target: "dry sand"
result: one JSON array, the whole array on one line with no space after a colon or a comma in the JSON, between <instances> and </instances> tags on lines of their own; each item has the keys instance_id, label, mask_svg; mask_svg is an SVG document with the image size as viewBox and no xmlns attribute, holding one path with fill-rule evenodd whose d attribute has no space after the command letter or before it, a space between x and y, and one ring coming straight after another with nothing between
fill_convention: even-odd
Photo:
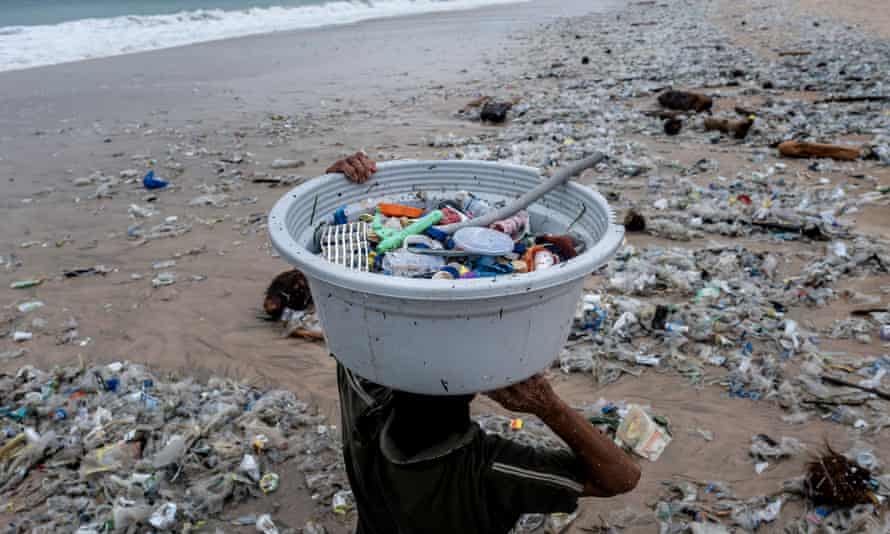
<instances>
[{"instance_id":1,"label":"dry sand","mask_svg":"<svg viewBox=\"0 0 890 534\"><path fill-rule=\"evenodd\" d=\"M801 13L835 19L855 26L862 30L883 38L890 38L890 6L887 2L880 0L795 0L794 7L797 13Z\"/></svg>"},{"instance_id":2,"label":"dry sand","mask_svg":"<svg viewBox=\"0 0 890 534\"><path fill-rule=\"evenodd\" d=\"M1 318L14 316L11 306L34 296L48 305L28 316L48 319L51 332L23 345L28 355L2 365L5 372L26 364L44 367L81 358L92 361L132 360L184 374L221 374L292 389L337 421L334 366L322 344L283 338L275 327L257 318L262 291L272 277L287 266L270 252L265 231L242 219L267 212L284 190L248 183L231 198L256 197L256 203L219 208L187 206L201 183L219 183L229 173L269 172L268 163L277 158L304 159L308 164L295 172L311 177L342 154L359 148L384 157L438 157L421 139L446 134L471 135L484 127L453 119L451 113L463 104L446 98L442 87L464 87L467 96L494 89L486 85L487 69L509 72L522 68L521 33L547 17L588 12L591 8L575 0L479 10L473 14L442 14L369 22L344 27L253 37L0 75L0 180L2 184L0 256L17 255L24 263L16 271L0 271ZM553 382L570 403L587 404L600 397L652 404L671 418L676 438L658 463L646 463L638 491L613 500L587 500L571 533L598 526L608 511L627 507L643 512L662 491L660 481L676 476L731 481L740 496L764 494L800 471L804 458L789 460L756 477L747 453L752 434L798 436L814 451L826 440L845 445L850 441L843 426L820 422L792 427L781 422L781 410L771 403L731 399L718 387L693 388L678 374L649 372L600 389L588 376L554 374ZM114 199L89 199L96 186L76 188L70 180L99 170L111 177L126 169L144 170L149 158L177 187L160 191L148 227L173 214L193 224L191 233L138 246L126 238L129 203L147 204L139 184L121 185ZM301 525L313 507L301 486L299 472L284 472L276 519L293 526ZM849 6L876 2L794 0L796 9L840 17L886 36L888 13L881 22ZM727 173L744 165L740 154L705 147L691 152L666 142L649 148L687 163L706 157L718 159ZM176 258L177 284L159 289L151 288L152 262ZM68 317L77 317L85 344L57 345L54 334ZM61 271L98 264L114 269L106 276L60 279ZM743 3L716 1L714 14L733 31L733 14ZM844 304L801 317L822 324L845 313L852 305ZM865 226L883 234L890 220L883 211L863 215ZM272 114L297 116L296 127L285 136L271 133L279 123ZM876 354L883 347L834 342L830 349ZM9 282L34 277L49 278L40 288L13 291ZM853 282L864 289L890 284L888 277ZM217 163L234 153L250 154L245 164ZM238 510L274 511L267 499ZM626 532L657 532L653 519ZM181 170L171 167L166 155L172 147ZM327 519L333 532L348 532L347 526ZM696 429L713 431L715 441L702 440ZM653 242L651 237L632 236L631 243ZM878 180L890 185L890 172L882 171ZM522 94L523 80L506 90ZM2 339L0 351L14 348L11 341ZM483 399L476 410L496 409ZM786 244L804 254L807 244ZM833 182L851 179L832 175Z\"/></svg>"}]
</instances>

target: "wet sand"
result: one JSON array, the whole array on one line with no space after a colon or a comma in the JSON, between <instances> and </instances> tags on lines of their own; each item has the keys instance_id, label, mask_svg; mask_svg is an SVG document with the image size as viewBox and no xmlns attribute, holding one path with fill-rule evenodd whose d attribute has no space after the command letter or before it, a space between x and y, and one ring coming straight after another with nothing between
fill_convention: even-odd
<instances>
[{"instance_id":1,"label":"wet sand","mask_svg":"<svg viewBox=\"0 0 890 534\"><path fill-rule=\"evenodd\" d=\"M426 145L435 135L472 135L497 129L456 119L453 114L466 100L483 92L523 93L523 84L548 82L523 78L523 49L528 33L555 16L584 14L595 9L577 0L382 20L334 28L252 37L11 73L0 73L0 214L0 256L16 255L22 266L0 271L0 320L28 330L32 317L46 318L49 328L24 345L0 338L0 351L25 347L26 356L0 365L8 373L25 364L46 368L59 362L131 360L181 375L227 375L265 386L287 386L336 421L337 411L334 366L322 343L282 338L276 327L258 318L262 293L271 278L287 266L272 255L261 217L286 190L250 182L255 173L315 175L338 156L361 148L379 159L442 157L443 151ZM646 464L639 490L614 500L586 500L572 532L600 526L610 512L628 507L641 517L624 532L657 532L650 506L663 491L660 482L677 476L701 481L715 479L731 481L740 496L763 495L799 472L806 457L793 458L756 477L747 454L752 434L797 436L815 451L825 440L846 445L852 440L845 427L817 420L799 427L781 422L782 409L772 403L732 399L719 386L695 386L675 373L646 372L600 388L590 376L552 374L557 390L574 404L588 404L602 397L651 404L670 417L676 437L659 462ZM123 179L110 199L90 199L98 183L77 188L72 180L98 172L112 178L131 168L140 176L150 163L175 184L149 203L140 184ZM743 153L646 139L650 149L686 163L707 157L721 160L721 172L731 176L746 165ZM276 521L299 527L313 509L295 471L284 474ZM127 239L127 227L138 222L148 229L171 215L191 224L190 233L143 244ZM201 185L216 186L232 197L226 208L188 206L190 200L202 194ZM176 284L153 289L153 262L175 259ZM801 319L827 325L852 307L842 304L826 309L797 311ZM862 213L862 228L884 235L890 222L886 209ZM64 320L77 318L82 344L57 345ZM879 354L885 351L877 340L868 346L831 340L834 350ZM106 275L65 279L61 272L101 264L113 269ZM268 163L279 158L305 160L306 166L292 171L271 171ZM732 2L720 1L714 16L732 33ZM829 14L818 0L799 0L798 8L834 16L844 10L832 6ZM34 297L47 303L43 309L23 316L13 306ZM225 514L234 517L241 510L273 511L274 502L264 499ZM148 219L132 219L127 208L134 203L159 212ZM39 288L9 290L12 280L47 278ZM861 289L890 284L887 276L849 283ZM873 172L881 184L890 185L890 170ZM326 518L332 532L347 532L348 526ZM655 237L631 235L631 244L653 243ZM714 431L715 441L702 440L696 429ZM480 400L476 411L497 410L489 401ZM782 245L804 254L808 244ZM851 177L831 176L832 183L853 182ZM604 18L618 7L602 4ZM760 531L778 532L779 522ZM669 243L693 248L701 243ZM744 31L733 37L745 43ZM793 503L784 513L799 511Z\"/></svg>"}]
</instances>

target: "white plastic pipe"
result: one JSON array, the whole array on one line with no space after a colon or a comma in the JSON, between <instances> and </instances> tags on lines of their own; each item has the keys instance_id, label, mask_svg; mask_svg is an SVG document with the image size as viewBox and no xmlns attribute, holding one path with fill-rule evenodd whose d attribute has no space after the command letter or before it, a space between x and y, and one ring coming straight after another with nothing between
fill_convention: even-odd
<instances>
[{"instance_id":1,"label":"white plastic pipe","mask_svg":"<svg viewBox=\"0 0 890 534\"><path fill-rule=\"evenodd\" d=\"M549 179L525 194L509 205L492 211L480 217L444 226L438 226L437 229L451 234L464 227L479 226L488 226L497 221L506 219L524 209L555 188L563 184L573 177L587 169L595 166L605 159L605 154L598 152L597 153L560 170Z\"/></svg>"}]
</instances>

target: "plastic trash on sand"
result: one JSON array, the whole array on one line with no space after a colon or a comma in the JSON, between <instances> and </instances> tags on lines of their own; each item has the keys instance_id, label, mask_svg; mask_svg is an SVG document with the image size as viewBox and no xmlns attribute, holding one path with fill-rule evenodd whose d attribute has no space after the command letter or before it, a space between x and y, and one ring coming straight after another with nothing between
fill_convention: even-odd
<instances>
[{"instance_id":1,"label":"plastic trash on sand","mask_svg":"<svg viewBox=\"0 0 890 534\"><path fill-rule=\"evenodd\" d=\"M626 415L618 428L617 435L621 442L640 456L654 462L658 459L672 439L666 430L658 424L638 405L630 405Z\"/></svg>"},{"instance_id":2,"label":"plastic trash on sand","mask_svg":"<svg viewBox=\"0 0 890 534\"><path fill-rule=\"evenodd\" d=\"M759 434L752 437L752 443L750 449L750 454L753 458L761 460L778 459L786 458L797 455L805 449L803 444L798 439L790 437L782 437L779 442L764 434Z\"/></svg>"},{"instance_id":3,"label":"plastic trash on sand","mask_svg":"<svg viewBox=\"0 0 890 534\"><path fill-rule=\"evenodd\" d=\"M175 524L176 520L177 508L176 504L172 503L164 503L150 516L149 523L156 528L163 530L168 529Z\"/></svg>"},{"instance_id":4,"label":"plastic trash on sand","mask_svg":"<svg viewBox=\"0 0 890 534\"><path fill-rule=\"evenodd\" d=\"M257 518L255 525L256 530L264 534L278 534L279 530L269 514L263 514Z\"/></svg>"},{"instance_id":5,"label":"plastic trash on sand","mask_svg":"<svg viewBox=\"0 0 890 534\"><path fill-rule=\"evenodd\" d=\"M153 170L149 170L147 174L143 178L143 186L149 190L160 189L168 186L170 184L167 182L156 178Z\"/></svg>"}]
</instances>

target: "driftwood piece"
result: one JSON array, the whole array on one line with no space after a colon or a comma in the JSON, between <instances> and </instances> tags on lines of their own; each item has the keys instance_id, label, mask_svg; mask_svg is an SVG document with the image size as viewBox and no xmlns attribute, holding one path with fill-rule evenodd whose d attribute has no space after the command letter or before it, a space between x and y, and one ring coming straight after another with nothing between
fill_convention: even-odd
<instances>
[{"instance_id":1,"label":"driftwood piece","mask_svg":"<svg viewBox=\"0 0 890 534\"><path fill-rule=\"evenodd\" d=\"M890 95L870 95L868 96L835 96L822 99L816 101L816 104L829 103L844 103L867 102L881 102L890 101Z\"/></svg>"},{"instance_id":2,"label":"driftwood piece","mask_svg":"<svg viewBox=\"0 0 890 534\"><path fill-rule=\"evenodd\" d=\"M824 374L820 376L823 381L833 385L853 388L862 391L873 394L882 399L890 401L890 392L888 392L875 388L863 386L832 375Z\"/></svg>"},{"instance_id":3,"label":"driftwood piece","mask_svg":"<svg viewBox=\"0 0 890 534\"><path fill-rule=\"evenodd\" d=\"M782 143L777 147L783 156L797 158L829 158L837 160L852 161L860 158L860 150L858 149L827 144L803 142L797 141L787 141Z\"/></svg>"}]
</instances>

